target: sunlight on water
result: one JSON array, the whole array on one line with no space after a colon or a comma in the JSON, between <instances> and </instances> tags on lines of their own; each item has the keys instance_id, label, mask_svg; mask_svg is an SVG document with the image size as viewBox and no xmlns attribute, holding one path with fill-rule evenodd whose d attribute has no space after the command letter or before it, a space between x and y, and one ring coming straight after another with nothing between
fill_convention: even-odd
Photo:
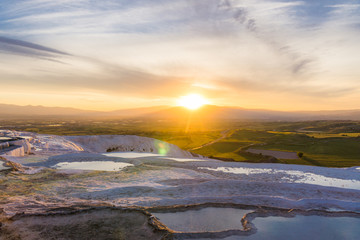
<instances>
[{"instance_id":1,"label":"sunlight on water","mask_svg":"<svg viewBox=\"0 0 360 240\"><path fill-rule=\"evenodd\" d=\"M107 161L86 161L82 162L65 162L59 163L53 166L53 168L60 169L69 169L86 170L90 170L109 171L117 171L121 170L126 167L133 166L135 166L132 164L119 162Z\"/></svg>"},{"instance_id":2,"label":"sunlight on water","mask_svg":"<svg viewBox=\"0 0 360 240\"><path fill-rule=\"evenodd\" d=\"M224 208L208 207L197 210L190 210L182 212L153 213L152 214L157 217L160 221L173 230L183 232L210 232L230 230L242 230L241 220L243 216L247 213L251 212L251 210L247 210L232 208Z\"/></svg>"},{"instance_id":3,"label":"sunlight on water","mask_svg":"<svg viewBox=\"0 0 360 240\"><path fill-rule=\"evenodd\" d=\"M285 182L303 183L308 184L319 185L323 186L344 188L360 190L360 181L356 180L348 179L350 180L335 178L328 177L321 175L293 170L280 170L272 169L254 168L232 167L221 167L215 168L203 167L199 167L199 169L204 169L214 171L218 171L226 173L241 174L249 175L258 174L268 174L270 175L275 174L282 178L280 179Z\"/></svg>"}]
</instances>

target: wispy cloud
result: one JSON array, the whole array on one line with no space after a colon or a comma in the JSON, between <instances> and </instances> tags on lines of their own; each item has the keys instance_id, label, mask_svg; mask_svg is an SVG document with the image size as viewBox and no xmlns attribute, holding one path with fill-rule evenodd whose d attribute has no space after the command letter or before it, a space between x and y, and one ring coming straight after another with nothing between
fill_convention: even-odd
<instances>
[{"instance_id":1,"label":"wispy cloud","mask_svg":"<svg viewBox=\"0 0 360 240\"><path fill-rule=\"evenodd\" d=\"M328 103L337 104L336 99L360 93L359 77L360 31L359 3L349 0L319 1L305 0L301 1L279 0L158 0L154 1L138 0L131 1L49 0L3 0L0 12L0 54L6 61L0 59L0 83L8 89L21 87L43 90L63 91L70 88L77 91L106 94L113 96L136 96L144 99L163 98L165 103L171 97L190 90L202 91L210 96L223 95L229 102L240 101L232 96L241 93L250 101L255 102L259 93L275 94L284 93L301 103L303 96L310 96L315 99L328 98ZM271 101L262 102L258 100L259 107L270 107ZM29 56L40 60L34 62ZM59 61L67 64L59 64L53 61ZM19 74L19 66L24 73Z\"/></svg>"},{"instance_id":2,"label":"wispy cloud","mask_svg":"<svg viewBox=\"0 0 360 240\"><path fill-rule=\"evenodd\" d=\"M49 56L52 54L69 55L68 53L51 48L29 42L16 39L13 39L0 36L0 48L3 48L1 49L10 53L14 52L15 53L22 53L27 52L28 54L36 56L36 55L45 56L43 55Z\"/></svg>"}]
</instances>

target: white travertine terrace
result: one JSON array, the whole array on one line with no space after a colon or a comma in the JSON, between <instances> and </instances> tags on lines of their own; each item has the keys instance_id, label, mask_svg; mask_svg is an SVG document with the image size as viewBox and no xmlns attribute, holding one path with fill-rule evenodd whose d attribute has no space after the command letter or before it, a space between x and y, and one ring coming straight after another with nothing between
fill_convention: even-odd
<instances>
[{"instance_id":1,"label":"white travertine terrace","mask_svg":"<svg viewBox=\"0 0 360 240\"><path fill-rule=\"evenodd\" d=\"M41 192L41 196L20 196L12 198L9 202L1 206L9 215L21 211L39 211L47 205L55 206L80 202L104 202L119 206L166 206L209 203L240 204L309 210L309 209L336 210L360 212L360 180L359 167L345 168L332 168L285 164L259 164L239 162L225 162L217 160L204 158L195 158L189 152L182 150L176 146L153 139L134 136L77 136L71 137L53 136L19 132L12 133L24 137L31 136L32 152L34 148L41 149L33 155L26 155L22 157L12 157L8 159L29 166L32 173L37 174L36 168L42 171L55 171L62 174L72 175L71 180L63 179L49 183L43 182L47 187ZM82 170L50 169L59 164L71 164L97 161L132 164L125 168L117 171L101 172L83 176ZM168 155L159 154L156 148L160 142L167 151ZM109 148L119 152L105 153ZM26 204L31 202L33 208Z\"/></svg>"}]
</instances>

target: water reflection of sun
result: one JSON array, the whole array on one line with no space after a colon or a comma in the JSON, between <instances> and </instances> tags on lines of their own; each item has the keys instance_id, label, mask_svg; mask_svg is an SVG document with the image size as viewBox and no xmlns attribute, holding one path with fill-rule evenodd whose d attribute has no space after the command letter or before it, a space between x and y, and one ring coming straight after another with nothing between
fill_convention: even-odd
<instances>
[{"instance_id":1,"label":"water reflection of sun","mask_svg":"<svg viewBox=\"0 0 360 240\"><path fill-rule=\"evenodd\" d=\"M191 110L195 110L199 108L204 105L208 104L210 102L207 100L202 96L198 94L188 94L190 95L183 96L178 99L177 104Z\"/></svg>"}]
</instances>

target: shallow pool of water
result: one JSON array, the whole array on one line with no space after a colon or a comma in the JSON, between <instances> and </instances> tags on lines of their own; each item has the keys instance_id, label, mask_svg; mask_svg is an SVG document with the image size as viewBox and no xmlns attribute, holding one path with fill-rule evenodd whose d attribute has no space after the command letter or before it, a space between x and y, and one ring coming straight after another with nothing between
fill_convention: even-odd
<instances>
[{"instance_id":1,"label":"shallow pool of water","mask_svg":"<svg viewBox=\"0 0 360 240\"><path fill-rule=\"evenodd\" d=\"M68 169L85 170L89 170L108 171L119 171L126 167L133 166L135 166L132 164L120 162L106 161L84 161L82 162L62 162L55 165L51 168L60 169Z\"/></svg>"},{"instance_id":2,"label":"shallow pool of water","mask_svg":"<svg viewBox=\"0 0 360 240\"><path fill-rule=\"evenodd\" d=\"M133 159L134 158L150 157L154 157L158 160L160 159L167 160L171 160L181 162L201 161L205 161L206 160L195 158L182 158L168 157L160 154L141 152L113 152L109 153L105 153L101 154L110 157L114 157L129 158Z\"/></svg>"},{"instance_id":3,"label":"shallow pool of water","mask_svg":"<svg viewBox=\"0 0 360 240\"><path fill-rule=\"evenodd\" d=\"M247 213L251 212L251 210L247 210L232 208L224 208L208 207L197 210L189 210L182 212L152 213L155 216L163 223L171 229L175 231L184 232L213 232L231 230L242 230L241 218Z\"/></svg>"},{"instance_id":4,"label":"shallow pool of water","mask_svg":"<svg viewBox=\"0 0 360 240\"><path fill-rule=\"evenodd\" d=\"M0 161L0 170L6 170L11 169L11 167L5 166L5 162L4 161Z\"/></svg>"},{"instance_id":5,"label":"shallow pool of water","mask_svg":"<svg viewBox=\"0 0 360 240\"><path fill-rule=\"evenodd\" d=\"M323 240L338 239L340 240L345 239L349 240L352 239L360 239L360 218L340 217L309 216L302 216L300 215L293 218L276 217L256 218L253 222L258 229L258 233L245 239L276 239L280 240L295 239L325 239Z\"/></svg>"},{"instance_id":6,"label":"shallow pool of water","mask_svg":"<svg viewBox=\"0 0 360 240\"><path fill-rule=\"evenodd\" d=\"M114 157L129 158L133 158L150 157L159 157L164 155L162 155L153 153L139 152L113 152L109 153L105 153L101 154L110 157Z\"/></svg>"},{"instance_id":7,"label":"shallow pool of water","mask_svg":"<svg viewBox=\"0 0 360 240\"><path fill-rule=\"evenodd\" d=\"M299 215L293 218L277 217L260 217L256 218L252 221L258 230L255 234L248 236L232 236L224 238L224 240L236 240L240 239L245 240L260 240L267 239L286 240L290 239L295 240L340 240L358 240L360 236L360 218L348 217L336 217L314 216L305 216ZM205 240L205 238L201 239Z\"/></svg>"}]
</instances>

